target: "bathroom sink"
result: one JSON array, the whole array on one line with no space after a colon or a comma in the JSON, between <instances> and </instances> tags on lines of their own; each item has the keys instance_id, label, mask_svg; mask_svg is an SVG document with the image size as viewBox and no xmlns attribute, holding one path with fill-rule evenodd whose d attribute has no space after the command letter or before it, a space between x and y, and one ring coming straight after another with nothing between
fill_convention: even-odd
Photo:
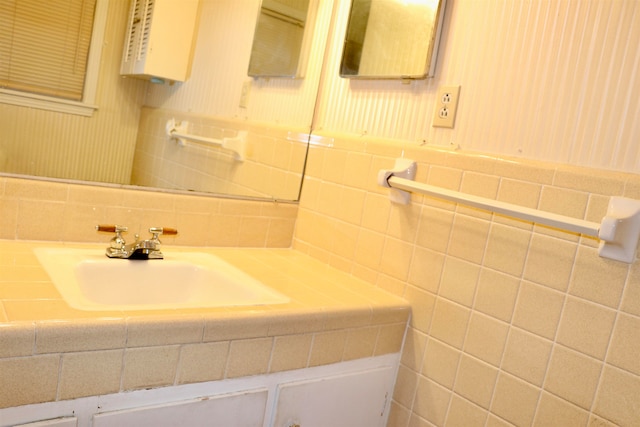
<instances>
[{"instance_id":1,"label":"bathroom sink","mask_svg":"<svg viewBox=\"0 0 640 427\"><path fill-rule=\"evenodd\" d=\"M165 254L165 259L145 261L107 258L100 250L72 248L35 248L34 252L63 298L71 307L81 310L139 310L234 306L244 306L287 303L290 299L212 254L198 252L180 252Z\"/></svg>"}]
</instances>

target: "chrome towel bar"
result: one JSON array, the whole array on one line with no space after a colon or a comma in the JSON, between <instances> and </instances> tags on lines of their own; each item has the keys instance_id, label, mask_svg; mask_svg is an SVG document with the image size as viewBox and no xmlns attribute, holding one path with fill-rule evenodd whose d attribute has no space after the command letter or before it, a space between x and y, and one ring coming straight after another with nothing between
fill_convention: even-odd
<instances>
[{"instance_id":1,"label":"chrome towel bar","mask_svg":"<svg viewBox=\"0 0 640 427\"><path fill-rule=\"evenodd\" d=\"M637 244L640 237L640 201L621 197L611 197L607 213L601 223L593 222L534 209L450 190L413 181L415 177L416 163L409 159L397 159L393 170L380 170L378 174L378 185L390 188L390 198L394 203L407 204L410 200L410 191L510 216L516 218L597 238L600 240L599 252L600 256L629 263L634 261Z\"/></svg>"},{"instance_id":2,"label":"chrome towel bar","mask_svg":"<svg viewBox=\"0 0 640 427\"><path fill-rule=\"evenodd\" d=\"M183 146L187 145L187 140L207 145L219 146L234 152L235 159L239 161L244 161L246 157L246 143L247 131L239 131L237 136L233 138L221 138L223 139L210 138L186 133L188 126L188 122L184 121L177 125L174 119L169 119L165 127L166 133L169 137L177 139L178 143Z\"/></svg>"}]
</instances>

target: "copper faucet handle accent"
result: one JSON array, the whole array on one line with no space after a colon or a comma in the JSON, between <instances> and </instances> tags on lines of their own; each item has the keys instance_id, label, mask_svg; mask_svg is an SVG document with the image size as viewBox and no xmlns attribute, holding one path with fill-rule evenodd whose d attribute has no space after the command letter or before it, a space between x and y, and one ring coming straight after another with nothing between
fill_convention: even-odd
<instances>
[{"instance_id":1,"label":"copper faucet handle accent","mask_svg":"<svg viewBox=\"0 0 640 427\"><path fill-rule=\"evenodd\" d=\"M95 227L97 231L102 232L106 232L117 233L126 232L129 228L125 226L114 225L108 224L100 224Z\"/></svg>"},{"instance_id":2,"label":"copper faucet handle accent","mask_svg":"<svg viewBox=\"0 0 640 427\"><path fill-rule=\"evenodd\" d=\"M115 236L111 240L109 246L110 250L122 251L124 248L126 243L121 233L128 231L128 227L124 226L116 225L104 224L100 224L95 227L97 231L102 232L106 232L115 233Z\"/></svg>"},{"instance_id":3,"label":"copper faucet handle accent","mask_svg":"<svg viewBox=\"0 0 640 427\"><path fill-rule=\"evenodd\" d=\"M164 235L176 235L178 234L178 230L174 228L166 227L150 227L149 232L153 234Z\"/></svg>"}]
</instances>

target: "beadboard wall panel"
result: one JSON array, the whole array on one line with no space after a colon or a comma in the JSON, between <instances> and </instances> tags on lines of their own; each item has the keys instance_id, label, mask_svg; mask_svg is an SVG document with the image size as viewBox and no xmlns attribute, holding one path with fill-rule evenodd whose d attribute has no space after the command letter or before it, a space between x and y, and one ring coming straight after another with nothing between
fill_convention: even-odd
<instances>
[{"instance_id":1,"label":"beadboard wall panel","mask_svg":"<svg viewBox=\"0 0 640 427\"><path fill-rule=\"evenodd\" d=\"M640 170L640 2L636 0L448 0L437 70L434 78L404 84L398 81L355 81L340 78L337 74L350 2L337 2L337 20L330 42L330 55L325 65L324 86L315 129L392 138L423 144L458 147L467 150L584 166L635 172ZM431 123L437 88L441 85L461 85L455 129L432 128Z\"/></svg>"},{"instance_id":2,"label":"beadboard wall panel","mask_svg":"<svg viewBox=\"0 0 640 427\"><path fill-rule=\"evenodd\" d=\"M186 82L172 86L164 85L152 86L145 102L146 106L193 113L210 116L243 119L255 122L292 126L297 131L300 127L310 129L311 125L329 27L331 22L332 1L319 0L316 19L312 21L313 29L313 39L304 78L261 78L251 79L247 74L253 36L260 5L260 1L201 0L199 29L193 60L191 77ZM243 85L248 82L251 86L246 108L239 106Z\"/></svg>"},{"instance_id":3,"label":"beadboard wall panel","mask_svg":"<svg viewBox=\"0 0 640 427\"><path fill-rule=\"evenodd\" d=\"M104 49L98 100L101 107L92 119L9 106L0 106L0 161L9 172L121 182L127 182L141 104L219 117L227 117L299 127L310 125L327 35L329 46L324 64L323 87L314 127L321 130L377 136L423 144L458 147L464 150L632 172L640 171L640 42L640 2L636 0L449 0L435 78L404 84L398 81L358 81L339 78L338 71L350 2L320 0L307 74L303 79L253 79L247 109L238 106L243 83L249 81L246 70L259 1L203 0L200 26L192 77L187 83L170 86L151 86L145 102L141 101L147 83L117 75L127 2L110 1L108 42ZM462 86L455 129L432 128L431 121L437 87L445 84ZM80 166L67 167L63 159L76 157L85 159ZM333 26L331 22L332 6L336 8ZM80 135L81 143L71 143Z\"/></svg>"}]
</instances>

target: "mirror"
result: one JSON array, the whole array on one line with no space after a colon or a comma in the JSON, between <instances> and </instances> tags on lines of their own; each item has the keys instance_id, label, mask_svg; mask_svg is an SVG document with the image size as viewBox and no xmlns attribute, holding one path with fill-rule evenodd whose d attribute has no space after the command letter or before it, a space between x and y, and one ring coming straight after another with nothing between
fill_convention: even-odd
<instances>
[{"instance_id":1,"label":"mirror","mask_svg":"<svg viewBox=\"0 0 640 427\"><path fill-rule=\"evenodd\" d=\"M290 201L298 200L326 40L326 29L330 25L332 3L312 1L313 7L304 6L312 16L306 19L305 29L318 28L322 32L305 31L301 45L309 44L308 68L304 79L249 79L247 73L256 21L261 8L260 0L200 0L190 79L185 82L154 84L150 81L119 75L132 1L97 0L97 9L104 9L104 36L102 52L98 59L95 111L86 115L42 109L31 104L19 105L0 102L0 172L23 177L34 176L58 179L151 188L174 192L186 191L235 197ZM236 138L244 131L247 143L244 161L235 160L233 151L189 143L183 146L178 139L167 135L166 128L170 119L183 128L185 133L223 141ZM294 0L288 5L307 4L310 0ZM321 17L320 22L315 24L315 9Z\"/></svg>"},{"instance_id":2,"label":"mirror","mask_svg":"<svg viewBox=\"0 0 640 427\"><path fill-rule=\"evenodd\" d=\"M108 183L120 186L142 186L163 191L187 191L235 197L290 201L298 200L328 37L333 25L334 1L310 0L298 64L306 64L304 78L247 78L247 67L250 61L257 18L261 13L261 1L200 0L199 21L190 79L183 83L161 84L119 76L130 2L97 0L98 8L106 7L103 48L98 64L95 103L98 109L88 116L40 109L29 104L19 105L0 103L0 172L23 177L34 176L76 181ZM205 151L195 146L184 146L166 134L167 123L173 120L185 133L217 139L236 138L240 131L248 131L246 160L240 163L228 151L217 149ZM141 170L137 161L143 154L150 169ZM220 175L245 180L240 184L218 179ZM397 2L399 8L410 7L411 1ZM245 183L250 181L254 187L247 190ZM202 182L222 186L200 186ZM287 0L290 6L299 0Z\"/></svg>"},{"instance_id":3,"label":"mirror","mask_svg":"<svg viewBox=\"0 0 640 427\"><path fill-rule=\"evenodd\" d=\"M315 1L311 8L309 0L263 0L261 6L255 30L248 72L249 77L303 77L306 64L306 59L311 38L315 12Z\"/></svg>"},{"instance_id":4,"label":"mirror","mask_svg":"<svg viewBox=\"0 0 640 427\"><path fill-rule=\"evenodd\" d=\"M435 61L445 6L445 0L353 0L349 17L348 26L343 48L340 75L347 78L380 79L422 79L433 75L435 68Z\"/></svg>"}]
</instances>

